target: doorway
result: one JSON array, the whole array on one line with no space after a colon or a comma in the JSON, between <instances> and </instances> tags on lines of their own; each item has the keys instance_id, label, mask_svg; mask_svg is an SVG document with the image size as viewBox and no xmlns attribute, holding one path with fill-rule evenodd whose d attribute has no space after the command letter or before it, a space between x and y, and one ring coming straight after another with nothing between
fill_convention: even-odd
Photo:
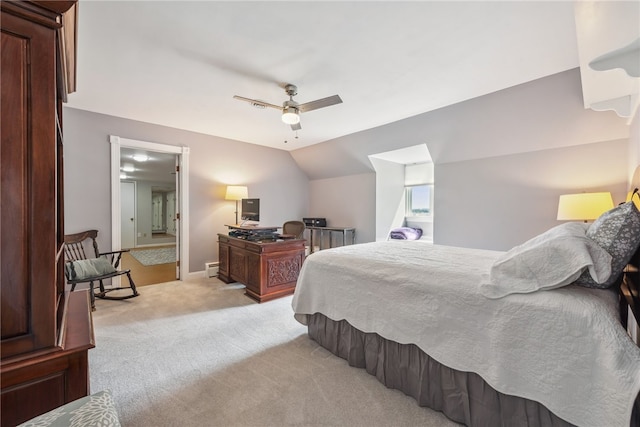
<instances>
[{"instance_id":1,"label":"doorway","mask_svg":"<svg viewBox=\"0 0 640 427\"><path fill-rule=\"evenodd\" d=\"M177 277L177 250L176 209L179 197L176 172L177 154L171 153L152 152L137 148L121 147L120 153L121 221L121 244L123 249L129 249L128 253L123 254L121 265L123 270L130 270L138 286L150 285L174 281Z\"/></svg>"},{"instance_id":2,"label":"doorway","mask_svg":"<svg viewBox=\"0 0 640 427\"><path fill-rule=\"evenodd\" d=\"M171 170L171 179L154 179L160 182L153 184L154 178L144 183L136 182L135 198L140 198L140 194L148 190L149 196L148 206L135 202L134 223L139 224L138 218L145 221L144 226L135 226L134 242L133 246L137 249L146 246L171 246L172 242L175 246L175 278L185 280L188 273L188 244L189 240L188 229L188 164L189 148L157 143L127 139L112 135L110 139L111 146L112 208L112 247L114 251L124 248L123 232L128 226L122 223L130 220L131 216L126 217L122 211L122 198L121 173L127 174L126 170L121 170L121 157L123 152L135 152L139 154L148 154L148 157L170 158L174 165ZM170 194L171 206L166 214L163 209L168 230L171 234L166 233L162 239L153 239L153 218L152 187L158 188L158 184L164 189L166 194ZM132 165L133 170L144 167ZM167 183L172 180L176 183L172 186ZM150 169L148 165L143 169Z\"/></svg>"}]
</instances>

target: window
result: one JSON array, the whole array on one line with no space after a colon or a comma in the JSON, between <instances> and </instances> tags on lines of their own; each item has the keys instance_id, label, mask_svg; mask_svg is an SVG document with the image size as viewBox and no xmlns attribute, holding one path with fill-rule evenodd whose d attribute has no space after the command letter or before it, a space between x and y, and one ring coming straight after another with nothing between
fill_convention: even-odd
<instances>
[{"instance_id":1,"label":"window","mask_svg":"<svg viewBox=\"0 0 640 427\"><path fill-rule=\"evenodd\" d=\"M426 185L422 185L406 186L406 211L405 216L409 217L430 216L433 214L433 184L428 184Z\"/></svg>"}]
</instances>

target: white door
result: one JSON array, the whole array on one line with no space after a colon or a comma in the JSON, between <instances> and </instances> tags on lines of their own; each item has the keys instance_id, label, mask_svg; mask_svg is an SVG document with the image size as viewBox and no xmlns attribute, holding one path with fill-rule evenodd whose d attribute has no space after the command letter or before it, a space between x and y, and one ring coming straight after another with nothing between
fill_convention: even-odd
<instances>
[{"instance_id":1,"label":"white door","mask_svg":"<svg viewBox=\"0 0 640 427\"><path fill-rule=\"evenodd\" d=\"M135 182L126 182L120 181L121 195L121 247L125 249L135 248L136 234L135 207Z\"/></svg>"}]
</instances>

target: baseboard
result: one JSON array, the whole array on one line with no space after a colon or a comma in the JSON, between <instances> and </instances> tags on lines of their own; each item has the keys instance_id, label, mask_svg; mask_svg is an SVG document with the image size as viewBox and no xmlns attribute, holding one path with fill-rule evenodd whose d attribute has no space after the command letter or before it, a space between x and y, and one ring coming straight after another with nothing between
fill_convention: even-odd
<instances>
[{"instance_id":1,"label":"baseboard","mask_svg":"<svg viewBox=\"0 0 640 427\"><path fill-rule=\"evenodd\" d=\"M150 248L164 246L174 246L177 244L174 242L166 242L164 243L158 243L144 244L138 245L133 248L129 248L132 250L144 248Z\"/></svg>"}]
</instances>

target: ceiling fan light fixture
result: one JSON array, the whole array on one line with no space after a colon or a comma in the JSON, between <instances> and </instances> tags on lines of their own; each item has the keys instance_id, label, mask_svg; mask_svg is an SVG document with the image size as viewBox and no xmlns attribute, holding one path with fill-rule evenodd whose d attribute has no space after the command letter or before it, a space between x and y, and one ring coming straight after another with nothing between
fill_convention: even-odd
<instances>
[{"instance_id":1,"label":"ceiling fan light fixture","mask_svg":"<svg viewBox=\"0 0 640 427\"><path fill-rule=\"evenodd\" d=\"M300 118L299 113L297 108L293 107L285 107L284 109L283 107L282 121L285 123L290 125L299 123L300 122Z\"/></svg>"},{"instance_id":2,"label":"ceiling fan light fixture","mask_svg":"<svg viewBox=\"0 0 640 427\"><path fill-rule=\"evenodd\" d=\"M318 109L342 103L340 96L336 95L300 104L293 99L293 96L297 95L297 86L288 83L285 87L285 91L289 96L289 100L284 101L281 107L277 105L258 100L235 95L232 98L250 103L257 108L272 108L281 111L281 118L284 123L289 125L293 131L297 131L301 129L300 122L300 113L303 112L305 113Z\"/></svg>"}]
</instances>

